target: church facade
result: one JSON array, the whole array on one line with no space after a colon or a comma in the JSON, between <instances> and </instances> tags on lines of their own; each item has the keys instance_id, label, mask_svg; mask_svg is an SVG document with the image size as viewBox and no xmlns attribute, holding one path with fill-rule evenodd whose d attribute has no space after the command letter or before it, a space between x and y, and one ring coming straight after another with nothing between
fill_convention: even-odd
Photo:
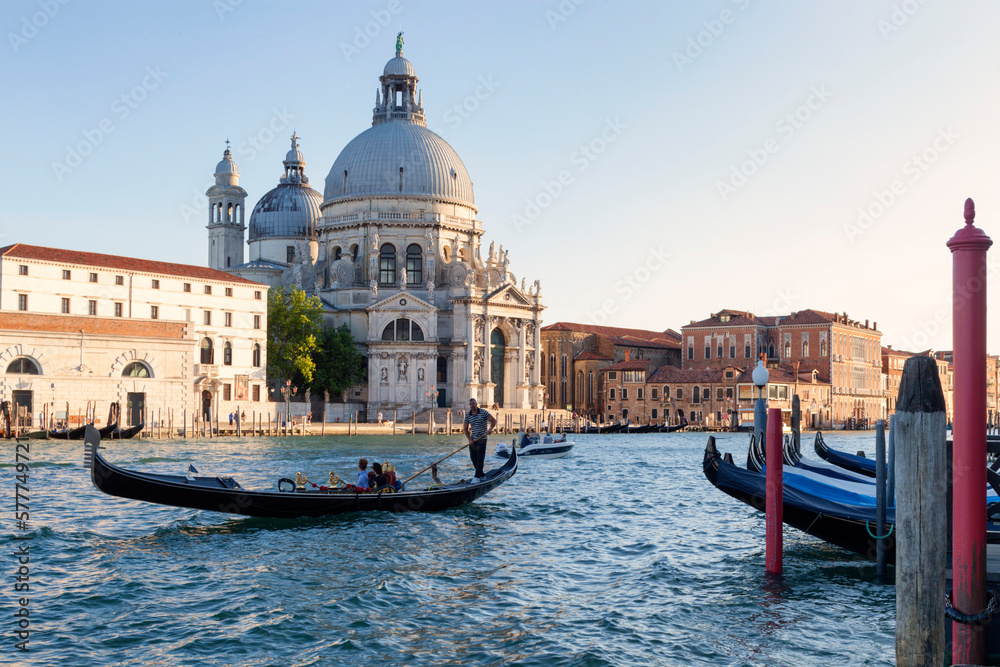
<instances>
[{"instance_id":1,"label":"church facade","mask_svg":"<svg viewBox=\"0 0 1000 667\"><path fill-rule=\"evenodd\" d=\"M428 129L414 66L403 57L399 41L396 54L384 67L376 94L372 125L346 145L327 174L323 195L310 187L296 135L284 162L285 172L277 187L260 198L249 219L249 261L243 257L245 191L238 187L239 172L228 151L216 169L216 183L209 191L209 255L211 267L274 286L298 287L321 298L328 326L348 325L368 365L367 383L354 393L366 404L368 415L396 410L400 417L434 407L462 407L471 396L488 405L522 409L544 407L544 388L541 377L541 285L513 274L507 251L491 242L487 251L482 248L484 232L474 200L472 181L458 153L442 138Z\"/></svg>"}]
</instances>

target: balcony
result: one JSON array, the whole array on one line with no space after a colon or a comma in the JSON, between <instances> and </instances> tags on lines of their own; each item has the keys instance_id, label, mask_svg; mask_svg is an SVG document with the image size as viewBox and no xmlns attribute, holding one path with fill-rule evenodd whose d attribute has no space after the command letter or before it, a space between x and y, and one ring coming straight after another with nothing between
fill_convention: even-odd
<instances>
[{"instance_id":1,"label":"balcony","mask_svg":"<svg viewBox=\"0 0 1000 667\"><path fill-rule=\"evenodd\" d=\"M197 377L202 377L215 378L219 377L219 366L215 364L196 364L194 367L194 375Z\"/></svg>"}]
</instances>

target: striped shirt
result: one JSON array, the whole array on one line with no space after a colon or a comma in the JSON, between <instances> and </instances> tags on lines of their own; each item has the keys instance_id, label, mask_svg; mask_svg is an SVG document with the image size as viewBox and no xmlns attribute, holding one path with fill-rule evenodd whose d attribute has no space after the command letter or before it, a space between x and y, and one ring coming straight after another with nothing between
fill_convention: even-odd
<instances>
[{"instance_id":1,"label":"striped shirt","mask_svg":"<svg viewBox=\"0 0 1000 667\"><path fill-rule=\"evenodd\" d=\"M474 416L471 411L467 412L464 423L470 425L470 436L473 442L486 437L489 426L490 413L486 410L480 407Z\"/></svg>"}]
</instances>

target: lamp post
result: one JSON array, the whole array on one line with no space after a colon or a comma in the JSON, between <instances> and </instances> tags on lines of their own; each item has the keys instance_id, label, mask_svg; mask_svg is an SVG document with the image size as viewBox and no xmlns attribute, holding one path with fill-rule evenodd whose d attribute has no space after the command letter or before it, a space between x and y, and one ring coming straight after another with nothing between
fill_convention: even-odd
<instances>
[{"instance_id":1,"label":"lamp post","mask_svg":"<svg viewBox=\"0 0 1000 667\"><path fill-rule=\"evenodd\" d=\"M762 360L758 360L757 364L752 373L752 380L754 384L758 389L758 396L755 403L754 414L754 431L759 442L764 442L767 425L767 415L763 395L763 389L767 385L769 378L769 373Z\"/></svg>"},{"instance_id":2,"label":"lamp post","mask_svg":"<svg viewBox=\"0 0 1000 667\"><path fill-rule=\"evenodd\" d=\"M430 404L431 409L435 408L436 402L440 392L433 386L431 386L429 391L425 392Z\"/></svg>"}]
</instances>

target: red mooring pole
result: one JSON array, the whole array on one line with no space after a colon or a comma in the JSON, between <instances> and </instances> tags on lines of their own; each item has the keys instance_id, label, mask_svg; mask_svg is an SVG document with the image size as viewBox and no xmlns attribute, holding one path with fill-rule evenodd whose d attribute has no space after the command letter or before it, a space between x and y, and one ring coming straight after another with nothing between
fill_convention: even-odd
<instances>
[{"instance_id":1,"label":"red mooring pole","mask_svg":"<svg viewBox=\"0 0 1000 667\"><path fill-rule=\"evenodd\" d=\"M953 501L954 511L952 604L958 612L976 615L984 610L986 597L986 498L983 491L986 487L986 325L986 279L987 273L986 254L993 242L984 232L974 226L975 211L972 199L966 199L964 215L966 223L946 244L953 254L953 366L954 370L953 431ZM985 635L981 626L952 623L953 645L952 659L954 664L983 664L985 659Z\"/></svg>"},{"instance_id":2,"label":"red mooring pole","mask_svg":"<svg viewBox=\"0 0 1000 667\"><path fill-rule=\"evenodd\" d=\"M767 574L782 575L783 488L783 465L782 422L781 409L772 407L768 412L766 442L766 570Z\"/></svg>"}]
</instances>

